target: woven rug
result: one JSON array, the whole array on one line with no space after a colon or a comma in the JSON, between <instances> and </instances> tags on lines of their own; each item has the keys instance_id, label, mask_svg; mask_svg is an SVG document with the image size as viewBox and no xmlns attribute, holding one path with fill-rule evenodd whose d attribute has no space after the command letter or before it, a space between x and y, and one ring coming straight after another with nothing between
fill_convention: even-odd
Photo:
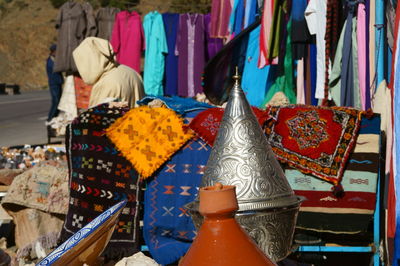
<instances>
[{"instance_id":1,"label":"woven rug","mask_svg":"<svg viewBox=\"0 0 400 266\"><path fill-rule=\"evenodd\" d=\"M153 108L146 106L143 106L133 109L128 112L105 131L109 138L127 159L131 162L142 178L146 178L150 176L174 153L186 142L193 136L193 132L186 126L184 126L182 118L177 115L173 110L163 107L157 107Z\"/></svg>"},{"instance_id":2,"label":"woven rug","mask_svg":"<svg viewBox=\"0 0 400 266\"><path fill-rule=\"evenodd\" d=\"M331 108L325 107L298 105L283 107L270 107L267 111L272 118L266 123L265 132L269 142L276 156L280 161L288 164L304 173L309 174L330 182L335 185L339 185L350 153L354 147L358 134L362 112L352 108L336 107Z\"/></svg>"},{"instance_id":3,"label":"woven rug","mask_svg":"<svg viewBox=\"0 0 400 266\"><path fill-rule=\"evenodd\" d=\"M67 129L66 140L66 145L69 167L70 191L69 208L62 232L61 241L63 242L104 211L122 200L127 199L128 201L120 216L119 221L103 254L108 259L117 259L134 254L138 251L138 231L139 227L138 208L140 185L136 172L130 162L123 157L113 144L105 135L104 130L110 126L117 119L125 114L129 110L125 108L110 108L108 104L104 104L89 109L74 120Z\"/></svg>"},{"instance_id":4,"label":"woven rug","mask_svg":"<svg viewBox=\"0 0 400 266\"><path fill-rule=\"evenodd\" d=\"M285 174L290 184L296 195L304 196L305 200L301 205L297 223L298 228L309 230L336 233L354 233L367 232L373 217L376 201L376 193L378 177L380 166L379 162L380 158L380 117L375 117L371 119L363 118L361 122L358 139L353 151L350 154L342 179L342 185L345 192L341 198L334 197L331 192L332 185L313 176L304 174L297 170L286 167Z\"/></svg>"},{"instance_id":5,"label":"woven rug","mask_svg":"<svg viewBox=\"0 0 400 266\"><path fill-rule=\"evenodd\" d=\"M198 136L204 141L211 146L213 146L215 139L217 135L224 112L224 108L210 108L200 113L193 119L189 125L190 128L195 131ZM261 126L265 123L268 118L269 117L267 113L255 107L251 107L258 120Z\"/></svg>"},{"instance_id":6,"label":"woven rug","mask_svg":"<svg viewBox=\"0 0 400 266\"><path fill-rule=\"evenodd\" d=\"M152 257L159 263L164 265L172 263L178 260L186 253L190 246L193 239L196 235L196 230L187 209L183 206L195 199L208 158L212 148L199 138L195 138L191 139L165 163L152 177L148 179L146 189L144 196L144 219L143 235ZM184 118L186 122L199 112L190 112Z\"/></svg>"},{"instance_id":7,"label":"woven rug","mask_svg":"<svg viewBox=\"0 0 400 266\"><path fill-rule=\"evenodd\" d=\"M192 139L168 161L150 181L145 192L144 211L144 224L143 231L145 241L153 258L160 264L169 264L176 261L187 252L193 239L196 235L196 230L189 215L188 210L184 208L184 205L194 200L197 193L211 149L208 145L199 138Z\"/></svg>"}]
</instances>

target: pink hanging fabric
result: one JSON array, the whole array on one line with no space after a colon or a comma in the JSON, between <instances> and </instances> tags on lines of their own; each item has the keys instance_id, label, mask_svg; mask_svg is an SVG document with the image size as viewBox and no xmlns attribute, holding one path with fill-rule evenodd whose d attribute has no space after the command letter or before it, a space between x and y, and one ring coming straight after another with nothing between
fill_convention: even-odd
<instances>
[{"instance_id":1,"label":"pink hanging fabric","mask_svg":"<svg viewBox=\"0 0 400 266\"><path fill-rule=\"evenodd\" d=\"M211 13L211 29L210 34L212 38L225 38L229 37L229 33L228 29L229 19L232 8L231 1L229 0L213 0L212 2Z\"/></svg>"},{"instance_id":2,"label":"pink hanging fabric","mask_svg":"<svg viewBox=\"0 0 400 266\"><path fill-rule=\"evenodd\" d=\"M301 59L297 61L297 77L296 81L297 95L297 99L296 103L299 104L305 104L305 97L304 78L304 58L301 58Z\"/></svg>"},{"instance_id":3,"label":"pink hanging fabric","mask_svg":"<svg viewBox=\"0 0 400 266\"><path fill-rule=\"evenodd\" d=\"M274 0L265 0L264 2L264 6L262 18L261 22L260 43L260 54L258 64L258 68L262 68L267 65L270 64L268 57L269 43L270 36L273 17L274 5Z\"/></svg>"},{"instance_id":4,"label":"pink hanging fabric","mask_svg":"<svg viewBox=\"0 0 400 266\"><path fill-rule=\"evenodd\" d=\"M121 11L116 15L115 22L113 28L111 40L110 42L117 56L117 61L121 64L128 66L132 68L139 73L141 72L140 65L141 67L141 52L145 49L143 28L140 15L136 12Z\"/></svg>"}]
</instances>

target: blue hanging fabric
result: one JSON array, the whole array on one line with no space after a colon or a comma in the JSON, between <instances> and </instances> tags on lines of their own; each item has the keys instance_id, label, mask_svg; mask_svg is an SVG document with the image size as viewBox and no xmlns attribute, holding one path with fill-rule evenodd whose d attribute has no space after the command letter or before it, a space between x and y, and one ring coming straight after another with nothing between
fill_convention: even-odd
<instances>
[{"instance_id":1,"label":"blue hanging fabric","mask_svg":"<svg viewBox=\"0 0 400 266\"><path fill-rule=\"evenodd\" d=\"M353 19L354 13L358 4L358 0L348 0L347 2L348 12L346 20L346 24L345 28L343 48L342 57L341 84L341 89L340 106L354 106L354 97L353 93L354 89L354 65L352 53L352 37Z\"/></svg>"}]
</instances>

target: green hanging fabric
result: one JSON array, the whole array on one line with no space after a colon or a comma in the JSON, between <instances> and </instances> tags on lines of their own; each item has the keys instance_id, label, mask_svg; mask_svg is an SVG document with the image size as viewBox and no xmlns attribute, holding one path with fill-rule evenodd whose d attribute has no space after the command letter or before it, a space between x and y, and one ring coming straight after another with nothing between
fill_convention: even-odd
<instances>
[{"instance_id":1,"label":"green hanging fabric","mask_svg":"<svg viewBox=\"0 0 400 266\"><path fill-rule=\"evenodd\" d=\"M283 9L283 5L284 5L286 1L284 2L280 0L276 0L274 6L274 10L271 28L269 42L269 46L268 57L271 61L275 58L279 56L279 52L280 48L282 23Z\"/></svg>"},{"instance_id":2,"label":"green hanging fabric","mask_svg":"<svg viewBox=\"0 0 400 266\"><path fill-rule=\"evenodd\" d=\"M293 70L293 63L291 41L291 37L288 33L286 41L286 51L284 59L284 75L277 78L275 82L268 91L263 103L262 107L265 107L266 105L272 98L277 92L283 92L288 99L290 104L296 104L296 96L294 91L295 85L294 87ZM287 32L290 33L291 31L292 20L290 19L287 25Z\"/></svg>"}]
</instances>

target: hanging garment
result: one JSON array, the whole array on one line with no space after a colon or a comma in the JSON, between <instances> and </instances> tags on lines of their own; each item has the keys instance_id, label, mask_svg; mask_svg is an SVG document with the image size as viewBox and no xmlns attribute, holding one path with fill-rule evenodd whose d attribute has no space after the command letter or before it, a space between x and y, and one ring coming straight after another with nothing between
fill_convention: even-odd
<instances>
[{"instance_id":1,"label":"hanging garment","mask_svg":"<svg viewBox=\"0 0 400 266\"><path fill-rule=\"evenodd\" d=\"M357 67L357 60L354 60L354 53L353 48L356 48L357 41L355 39L355 45L353 45L352 35L353 31L353 18L356 7L356 1L351 0L347 2L348 6L348 12L346 20L346 25L344 33L344 37L342 57L341 78L341 87L340 106L348 106L355 107L357 100L355 96L356 91L354 82L354 78L357 73L357 77L359 71L355 72L355 67ZM354 21L355 26L356 25L356 21Z\"/></svg>"},{"instance_id":2,"label":"hanging garment","mask_svg":"<svg viewBox=\"0 0 400 266\"><path fill-rule=\"evenodd\" d=\"M267 92L266 96L264 99L262 106L266 106L268 103L277 92L283 92L289 100L290 104L296 103L296 96L294 91L293 68L293 64L291 44L291 37L288 33L286 40L286 47L283 61L283 75L279 76L271 87ZM287 25L287 32L291 31L292 20L291 19Z\"/></svg>"},{"instance_id":3,"label":"hanging garment","mask_svg":"<svg viewBox=\"0 0 400 266\"><path fill-rule=\"evenodd\" d=\"M235 72L235 68L238 67L240 73L242 73L244 66L244 62L246 58L246 53L249 35L250 32L260 24L259 18L257 21L244 30L238 35L224 46L218 54L209 61L204 69L203 85L205 94L212 103L218 105L222 105L227 99L229 90L233 85L233 81L232 77ZM214 74L218 72L218 76Z\"/></svg>"},{"instance_id":4,"label":"hanging garment","mask_svg":"<svg viewBox=\"0 0 400 266\"><path fill-rule=\"evenodd\" d=\"M168 51L167 42L165 34L164 26L161 14L156 11L147 14L144 18L143 26L144 30L146 47L145 53L144 74L144 90L147 95L160 96L164 93L163 87L163 83L165 64L165 55Z\"/></svg>"},{"instance_id":5,"label":"hanging garment","mask_svg":"<svg viewBox=\"0 0 400 266\"><path fill-rule=\"evenodd\" d=\"M311 36L310 35L305 18L304 13L307 6L307 0L298 0L292 6L291 14L292 18L292 28L290 33L291 35L293 46L293 59L298 60L305 57L307 53L307 46L310 41Z\"/></svg>"},{"instance_id":6,"label":"hanging garment","mask_svg":"<svg viewBox=\"0 0 400 266\"><path fill-rule=\"evenodd\" d=\"M82 7L85 13L86 24L85 37L96 36L97 30L96 22L95 20L94 11L92 5L88 2L87 1L82 4Z\"/></svg>"},{"instance_id":7,"label":"hanging garment","mask_svg":"<svg viewBox=\"0 0 400 266\"><path fill-rule=\"evenodd\" d=\"M121 101L126 101L130 107L136 106L136 101L140 99L144 96L143 83L139 74L131 68L124 65L118 65L113 59L113 52L110 43L106 40L95 37L88 37L74 50L73 55L81 77L86 84L93 85L89 105L90 107L102 103L111 99L118 99Z\"/></svg>"},{"instance_id":8,"label":"hanging garment","mask_svg":"<svg viewBox=\"0 0 400 266\"><path fill-rule=\"evenodd\" d=\"M179 77L178 86L178 95L185 97L192 97L203 91L201 78L205 62L205 41L204 37L205 33L204 14L180 14L178 33L175 54L178 55L178 73Z\"/></svg>"},{"instance_id":9,"label":"hanging garment","mask_svg":"<svg viewBox=\"0 0 400 266\"><path fill-rule=\"evenodd\" d=\"M337 47L339 39L344 22L345 18L343 16L344 11L342 6L341 1L333 0L328 0L327 5L326 18L327 16L326 25L325 40L326 44L325 48L329 59L333 62L335 57Z\"/></svg>"},{"instance_id":10,"label":"hanging garment","mask_svg":"<svg viewBox=\"0 0 400 266\"><path fill-rule=\"evenodd\" d=\"M282 45L282 41L284 38L286 32L285 21L288 5L287 7L288 1L284 0L275 0L273 17L272 22L270 35L269 40L268 60L273 64L278 64L281 46L285 47L285 45Z\"/></svg>"},{"instance_id":11,"label":"hanging garment","mask_svg":"<svg viewBox=\"0 0 400 266\"><path fill-rule=\"evenodd\" d=\"M388 44L390 49L393 50L394 42L394 26L395 22L396 12L393 6L391 1L387 1L387 4L385 10L385 15L387 24L386 31L386 36Z\"/></svg>"},{"instance_id":12,"label":"hanging garment","mask_svg":"<svg viewBox=\"0 0 400 266\"><path fill-rule=\"evenodd\" d=\"M231 15L232 6L230 0L214 0L212 1L211 12L211 32L210 36L214 38L227 38L229 35L228 27L229 23L230 13Z\"/></svg>"},{"instance_id":13,"label":"hanging garment","mask_svg":"<svg viewBox=\"0 0 400 266\"><path fill-rule=\"evenodd\" d=\"M318 99L323 99L324 97L325 68L325 43L326 21L326 16L327 0L310 0L310 1L305 11L305 16L310 34L316 35L317 57L317 76L315 97Z\"/></svg>"},{"instance_id":14,"label":"hanging garment","mask_svg":"<svg viewBox=\"0 0 400 266\"><path fill-rule=\"evenodd\" d=\"M217 54L222 48L224 44L223 45L223 40L219 38L212 38L210 33L211 27L211 15L209 14L205 14L204 17L205 28L206 34L206 42L207 46L206 53L206 60L207 62Z\"/></svg>"},{"instance_id":15,"label":"hanging garment","mask_svg":"<svg viewBox=\"0 0 400 266\"><path fill-rule=\"evenodd\" d=\"M362 110L366 110L366 92L369 88L367 87L366 78L367 61L366 54L366 8L364 3L360 2L357 9L357 33L356 31L357 37L357 54L358 62L356 62L358 67L359 87L359 92Z\"/></svg>"},{"instance_id":16,"label":"hanging garment","mask_svg":"<svg viewBox=\"0 0 400 266\"><path fill-rule=\"evenodd\" d=\"M318 105L318 99L314 96L316 95L317 73L317 49L315 44L311 44L310 47L310 66L309 64L310 70L310 78L309 97L311 105L316 106Z\"/></svg>"},{"instance_id":17,"label":"hanging garment","mask_svg":"<svg viewBox=\"0 0 400 266\"><path fill-rule=\"evenodd\" d=\"M77 111L76 100L75 91L74 80L73 75L68 75L65 79L63 86L61 98L57 108L61 111L65 112L69 118L75 118L77 115Z\"/></svg>"},{"instance_id":18,"label":"hanging garment","mask_svg":"<svg viewBox=\"0 0 400 266\"><path fill-rule=\"evenodd\" d=\"M96 19L98 32L97 30L97 37L110 41L113 27L116 15L120 10L119 8L111 7L107 7L103 8L101 7L97 13Z\"/></svg>"},{"instance_id":19,"label":"hanging garment","mask_svg":"<svg viewBox=\"0 0 400 266\"><path fill-rule=\"evenodd\" d=\"M376 26L375 28L376 18L376 6L375 4L376 0L369 0L370 11L369 22L369 29L368 27L369 35L369 50L368 57L370 61L369 70L370 68L369 75L371 78L369 84L370 91L370 95L374 95L376 86L375 84L376 82L375 78L376 74L375 52L376 48L376 41L375 34Z\"/></svg>"},{"instance_id":20,"label":"hanging garment","mask_svg":"<svg viewBox=\"0 0 400 266\"><path fill-rule=\"evenodd\" d=\"M260 44L260 55L258 65L261 68L270 63L268 59L268 51L270 48L269 44L270 40L270 35L271 31L273 14L274 8L274 4L276 0L265 0L264 2L261 23Z\"/></svg>"},{"instance_id":21,"label":"hanging garment","mask_svg":"<svg viewBox=\"0 0 400 266\"><path fill-rule=\"evenodd\" d=\"M361 106L358 83L358 68L357 64L353 64L349 65L350 62L357 62L356 18L352 18L351 28L348 27L348 21L345 22L339 41L336 54L329 81L330 93L334 102L338 106L350 106L358 108L361 108ZM347 79L347 83L344 83L343 74ZM349 30L348 34L346 38L346 30Z\"/></svg>"},{"instance_id":22,"label":"hanging garment","mask_svg":"<svg viewBox=\"0 0 400 266\"><path fill-rule=\"evenodd\" d=\"M246 97L250 104L254 106L261 106L262 102L265 97L265 93L270 66L266 66L260 69L257 65L259 56L259 41L261 25L250 32L247 49L246 56L242 78L241 86L246 95Z\"/></svg>"},{"instance_id":23,"label":"hanging garment","mask_svg":"<svg viewBox=\"0 0 400 266\"><path fill-rule=\"evenodd\" d=\"M333 62L336 53L336 49L340 35L340 30L342 27L341 23L342 11L342 6L340 5L340 1L334 0L328 0L327 7L326 22L325 45L325 60L324 95L324 101L330 99L329 92L329 79L331 68L332 70L331 62Z\"/></svg>"},{"instance_id":24,"label":"hanging garment","mask_svg":"<svg viewBox=\"0 0 400 266\"><path fill-rule=\"evenodd\" d=\"M296 98L296 103L299 104L305 104L305 97L304 78L304 60L303 58L297 61L297 70L296 87L297 91Z\"/></svg>"},{"instance_id":25,"label":"hanging garment","mask_svg":"<svg viewBox=\"0 0 400 266\"><path fill-rule=\"evenodd\" d=\"M164 24L165 33L167 40L168 52L165 59L165 67L164 90L164 95L177 95L178 91L178 58L175 54L175 48L177 35L177 31L179 23L179 14L169 13L163 13L162 16Z\"/></svg>"},{"instance_id":26,"label":"hanging garment","mask_svg":"<svg viewBox=\"0 0 400 266\"><path fill-rule=\"evenodd\" d=\"M369 57L370 47L370 41L369 43L370 37L370 33L369 29L370 21L370 13L371 15L370 6L370 0L365 0L366 14L365 33L366 31L366 50L364 55L366 58L366 87L367 85L366 92L366 105L365 107L367 111L371 106L372 102L371 98L370 85L370 80L374 78L370 78L370 61L373 60Z\"/></svg>"},{"instance_id":27,"label":"hanging garment","mask_svg":"<svg viewBox=\"0 0 400 266\"><path fill-rule=\"evenodd\" d=\"M358 56L358 50L359 48L357 44L357 25L356 18L352 19L354 20L352 30L352 39L351 37L352 43L352 47L353 67L353 71L354 75L353 82L354 92L353 90L354 98L354 105L352 105L356 108L361 109L361 103L360 88L359 75Z\"/></svg>"},{"instance_id":28,"label":"hanging garment","mask_svg":"<svg viewBox=\"0 0 400 266\"><path fill-rule=\"evenodd\" d=\"M123 257L132 255L138 251L139 229L139 203L141 187L141 182L132 166L115 148L112 142L103 134L104 130L114 123L114 121L126 113L128 108L111 107L107 104L103 104L84 112L69 125L66 136L66 147L69 169L69 176L70 194L68 211L61 234L61 242L65 241L84 226L117 202L124 199L128 201L120 216L110 240L102 255L108 259L118 260Z\"/></svg>"},{"instance_id":29,"label":"hanging garment","mask_svg":"<svg viewBox=\"0 0 400 266\"><path fill-rule=\"evenodd\" d=\"M332 99L335 104L335 105L339 106L340 105L341 85L341 74L342 58L343 46L344 38L344 34L346 27L347 22L345 22L338 42L337 49L331 73L329 77L329 86L330 94L332 95Z\"/></svg>"},{"instance_id":30,"label":"hanging garment","mask_svg":"<svg viewBox=\"0 0 400 266\"><path fill-rule=\"evenodd\" d=\"M245 1L243 0L234 0L234 4L230 18L229 25L229 32L234 36L238 35L241 31L243 29L245 5Z\"/></svg>"},{"instance_id":31,"label":"hanging garment","mask_svg":"<svg viewBox=\"0 0 400 266\"><path fill-rule=\"evenodd\" d=\"M85 37L86 24L85 21L85 14L81 4L73 1L66 1L60 8L56 21L55 25L58 30L57 48L56 52L54 68L53 72L65 72L69 71L76 72L77 70L75 63L72 56L73 51Z\"/></svg>"},{"instance_id":32,"label":"hanging garment","mask_svg":"<svg viewBox=\"0 0 400 266\"><path fill-rule=\"evenodd\" d=\"M243 27L244 29L255 22L256 18L259 14L258 13L258 9L257 0L248 0L246 1L245 2L245 11Z\"/></svg>"},{"instance_id":33,"label":"hanging garment","mask_svg":"<svg viewBox=\"0 0 400 266\"><path fill-rule=\"evenodd\" d=\"M126 11L121 11L116 15L115 22L113 27L111 40L110 42L117 56L117 60L119 63L130 67L140 74L141 71L140 65L141 53L145 48L144 40L144 36L142 24L140 15L134 11L130 12Z\"/></svg>"}]
</instances>

